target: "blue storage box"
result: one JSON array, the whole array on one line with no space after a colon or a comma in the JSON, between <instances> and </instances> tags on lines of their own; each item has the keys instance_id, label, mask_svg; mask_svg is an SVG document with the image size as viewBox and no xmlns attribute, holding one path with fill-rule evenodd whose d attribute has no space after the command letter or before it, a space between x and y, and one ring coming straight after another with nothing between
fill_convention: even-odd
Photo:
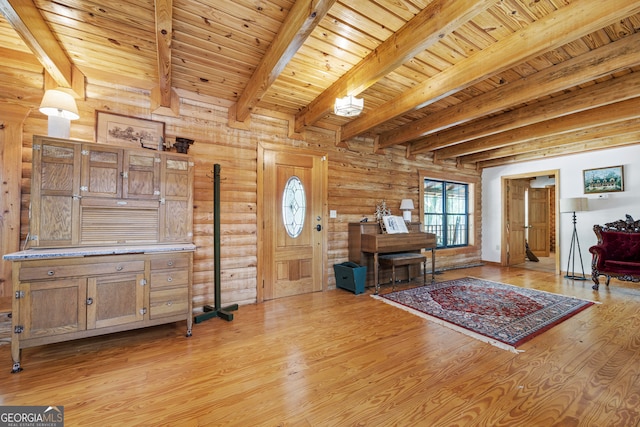
<instances>
[{"instance_id":1,"label":"blue storage box","mask_svg":"<svg viewBox=\"0 0 640 427\"><path fill-rule=\"evenodd\" d=\"M367 266L361 266L352 262L345 262L340 264L334 264L334 270L336 281L336 286L340 288L348 290L358 294L364 293L367 270Z\"/></svg>"}]
</instances>

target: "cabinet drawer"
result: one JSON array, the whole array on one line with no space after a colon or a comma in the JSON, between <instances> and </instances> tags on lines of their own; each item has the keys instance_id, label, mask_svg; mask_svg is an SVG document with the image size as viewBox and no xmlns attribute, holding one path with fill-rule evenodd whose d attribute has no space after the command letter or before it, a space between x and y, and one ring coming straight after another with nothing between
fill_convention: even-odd
<instances>
[{"instance_id":1,"label":"cabinet drawer","mask_svg":"<svg viewBox=\"0 0 640 427\"><path fill-rule=\"evenodd\" d=\"M24 266L20 269L19 276L20 281L25 281L80 276L93 276L116 273L133 272L137 272L144 271L144 260L126 261L103 263L87 264L52 265L44 266L34 266L32 267Z\"/></svg>"},{"instance_id":2,"label":"cabinet drawer","mask_svg":"<svg viewBox=\"0 0 640 427\"><path fill-rule=\"evenodd\" d=\"M174 254L151 259L151 270L153 271L166 269L179 268L187 268L189 265L189 254Z\"/></svg>"},{"instance_id":3,"label":"cabinet drawer","mask_svg":"<svg viewBox=\"0 0 640 427\"><path fill-rule=\"evenodd\" d=\"M187 286L188 282L189 274L187 269L178 269L180 270L152 271L151 276L151 289L165 288L170 287Z\"/></svg>"},{"instance_id":4,"label":"cabinet drawer","mask_svg":"<svg viewBox=\"0 0 640 427\"><path fill-rule=\"evenodd\" d=\"M150 292L150 308L149 313L150 319L154 319L171 316L179 314L183 314L188 315L188 287L182 287L180 288L170 289Z\"/></svg>"}]
</instances>

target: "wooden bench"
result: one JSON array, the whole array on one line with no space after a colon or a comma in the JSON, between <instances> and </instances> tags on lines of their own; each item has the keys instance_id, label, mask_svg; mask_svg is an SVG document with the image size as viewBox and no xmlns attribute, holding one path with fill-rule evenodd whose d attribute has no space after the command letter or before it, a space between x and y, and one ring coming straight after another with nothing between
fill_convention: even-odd
<instances>
[{"instance_id":1,"label":"wooden bench","mask_svg":"<svg viewBox=\"0 0 640 427\"><path fill-rule=\"evenodd\" d=\"M379 255L378 259L380 266L392 268L392 283L395 287L396 279L396 267L407 266L407 276L409 280L411 279L410 268L411 265L419 264L423 263L423 284L427 285L426 279L427 257L419 253L393 253L389 254ZM434 272L432 272L432 283L434 280ZM375 281L379 281L377 277Z\"/></svg>"}]
</instances>

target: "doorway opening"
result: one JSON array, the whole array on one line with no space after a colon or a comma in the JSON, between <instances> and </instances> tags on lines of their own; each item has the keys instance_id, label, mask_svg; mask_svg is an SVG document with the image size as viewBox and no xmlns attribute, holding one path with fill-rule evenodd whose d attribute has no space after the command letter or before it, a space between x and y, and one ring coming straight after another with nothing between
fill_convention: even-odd
<instances>
[{"instance_id":1,"label":"doorway opening","mask_svg":"<svg viewBox=\"0 0 640 427\"><path fill-rule=\"evenodd\" d=\"M558 200L559 170L550 170L502 177L502 237L501 266L515 266L535 270L553 272L560 275L559 256L559 248L557 240L558 220Z\"/></svg>"}]
</instances>

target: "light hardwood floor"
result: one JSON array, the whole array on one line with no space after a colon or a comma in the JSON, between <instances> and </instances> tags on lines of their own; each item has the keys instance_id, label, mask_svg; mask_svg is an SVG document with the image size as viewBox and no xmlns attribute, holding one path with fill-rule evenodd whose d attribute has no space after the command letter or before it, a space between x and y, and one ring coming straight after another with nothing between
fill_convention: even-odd
<instances>
[{"instance_id":1,"label":"light hardwood floor","mask_svg":"<svg viewBox=\"0 0 640 427\"><path fill-rule=\"evenodd\" d=\"M574 282L549 273L516 268L486 266L445 272L437 277L438 281L471 276L583 298L600 302L521 346L523 353L514 354L450 330L371 298L368 293L357 296L341 289L239 307L232 322L214 319L195 325L192 338L185 338L183 323L24 350L22 373L12 375L9 345L0 345L0 405L64 405L67 426L194 426L199 425L258 426L637 426L640 420L640 286L613 280L609 289L602 285L600 292L591 291L591 282Z\"/></svg>"}]
</instances>

